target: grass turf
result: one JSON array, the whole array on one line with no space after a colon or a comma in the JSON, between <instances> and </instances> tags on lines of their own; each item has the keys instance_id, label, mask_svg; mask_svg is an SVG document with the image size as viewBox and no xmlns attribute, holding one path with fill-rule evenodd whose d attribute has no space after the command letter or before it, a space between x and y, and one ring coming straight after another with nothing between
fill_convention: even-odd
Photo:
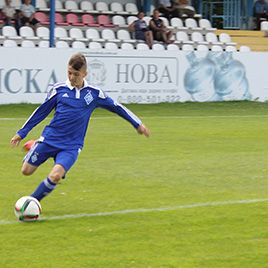
<instances>
[{"instance_id":1,"label":"grass turf","mask_svg":"<svg viewBox=\"0 0 268 268\"><path fill-rule=\"evenodd\" d=\"M144 123L150 127L153 135L148 139L136 135L131 126L113 114L100 110L96 111L92 118L83 150L77 162L68 174L67 180L62 182L52 194L42 201L43 215L47 217L84 213L94 213L129 209L152 208L207 202L267 198L268 105L264 103L242 102L228 103L199 103L140 105L127 106L143 119ZM259 203L187 208L170 211L138 213L70 219L0 225L0 267L178 267L243 267L254 268L267 267L268 237L268 202ZM10 149L8 142L12 136L34 109L35 105L2 105L0 109L0 118L16 118L16 120L1 119L0 124L1 163L0 194L0 220L14 220L13 209L14 203L20 196L30 194L44 177L45 178L53 163L49 161L39 168L37 172L30 177L23 177L20 173L21 160L24 154L20 149ZM42 128L50 121L46 120L29 134L28 139L37 138Z\"/></svg>"}]
</instances>

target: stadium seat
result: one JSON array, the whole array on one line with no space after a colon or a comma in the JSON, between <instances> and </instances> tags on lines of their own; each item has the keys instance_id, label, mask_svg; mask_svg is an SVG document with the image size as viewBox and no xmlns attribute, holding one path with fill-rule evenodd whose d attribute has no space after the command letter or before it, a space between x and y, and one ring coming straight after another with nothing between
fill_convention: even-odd
<instances>
[{"instance_id":1,"label":"stadium seat","mask_svg":"<svg viewBox=\"0 0 268 268\"><path fill-rule=\"evenodd\" d=\"M82 12L94 14L100 13L98 11L94 9L93 4L87 0L83 0L85 1L80 2L80 9Z\"/></svg>"},{"instance_id":2,"label":"stadium seat","mask_svg":"<svg viewBox=\"0 0 268 268\"><path fill-rule=\"evenodd\" d=\"M79 49L86 49L86 47L85 43L84 43L80 41L75 41L73 42L72 43L72 48Z\"/></svg>"},{"instance_id":3,"label":"stadium seat","mask_svg":"<svg viewBox=\"0 0 268 268\"><path fill-rule=\"evenodd\" d=\"M80 23L77 15L73 13L70 13L66 15L66 21L69 25L73 25L74 26L81 27L85 25L81 22Z\"/></svg>"},{"instance_id":4,"label":"stadium seat","mask_svg":"<svg viewBox=\"0 0 268 268\"><path fill-rule=\"evenodd\" d=\"M93 28L90 28L86 30L86 37L89 41L90 40L98 42L104 42L104 39L101 39L100 34L98 30Z\"/></svg>"},{"instance_id":5,"label":"stadium seat","mask_svg":"<svg viewBox=\"0 0 268 268\"><path fill-rule=\"evenodd\" d=\"M65 9L72 12L75 12L78 13L83 11L79 9L78 4L76 1L70 0L66 0L65 3Z\"/></svg>"},{"instance_id":6,"label":"stadium seat","mask_svg":"<svg viewBox=\"0 0 268 268\"><path fill-rule=\"evenodd\" d=\"M209 51L209 47L208 46L203 44L199 44L199 46L198 44L196 48L197 50L198 51Z\"/></svg>"},{"instance_id":7,"label":"stadium seat","mask_svg":"<svg viewBox=\"0 0 268 268\"><path fill-rule=\"evenodd\" d=\"M68 26L68 25L67 21L66 23L62 14L57 12L56 14L55 12L55 24L59 25L60 26Z\"/></svg>"},{"instance_id":8,"label":"stadium seat","mask_svg":"<svg viewBox=\"0 0 268 268\"><path fill-rule=\"evenodd\" d=\"M174 28L179 29L183 29L181 28L187 29L187 28L183 26L183 22L180 18L175 17L171 18L170 23L170 25Z\"/></svg>"},{"instance_id":9,"label":"stadium seat","mask_svg":"<svg viewBox=\"0 0 268 268\"><path fill-rule=\"evenodd\" d=\"M211 47L211 51L218 52L224 51L223 50L222 46L216 45L212 45Z\"/></svg>"},{"instance_id":10,"label":"stadium seat","mask_svg":"<svg viewBox=\"0 0 268 268\"><path fill-rule=\"evenodd\" d=\"M125 15L129 13L128 12L123 10L125 9L124 8L122 4L118 2L112 2L110 6L110 8L112 12L112 13L117 14Z\"/></svg>"},{"instance_id":11,"label":"stadium seat","mask_svg":"<svg viewBox=\"0 0 268 268\"><path fill-rule=\"evenodd\" d=\"M179 47L175 44L168 44L167 46L167 50L178 51L179 49Z\"/></svg>"},{"instance_id":12,"label":"stadium seat","mask_svg":"<svg viewBox=\"0 0 268 268\"><path fill-rule=\"evenodd\" d=\"M156 43L157 44L153 44L152 49L153 50L157 51L161 51L165 50L165 48L162 44Z\"/></svg>"},{"instance_id":13,"label":"stadium seat","mask_svg":"<svg viewBox=\"0 0 268 268\"><path fill-rule=\"evenodd\" d=\"M129 25L133 22L138 19L137 16L128 16L127 19L127 24Z\"/></svg>"},{"instance_id":14,"label":"stadium seat","mask_svg":"<svg viewBox=\"0 0 268 268\"><path fill-rule=\"evenodd\" d=\"M40 24L44 25L48 25L50 24L49 19L46 13L38 11L39 12L35 12L34 16L40 23Z\"/></svg>"},{"instance_id":15,"label":"stadium seat","mask_svg":"<svg viewBox=\"0 0 268 268\"><path fill-rule=\"evenodd\" d=\"M266 36L268 36L268 21L262 21L261 24L260 30L265 32Z\"/></svg>"},{"instance_id":16,"label":"stadium seat","mask_svg":"<svg viewBox=\"0 0 268 268\"><path fill-rule=\"evenodd\" d=\"M47 11L45 12L49 11L49 10L46 0L36 0L36 6L35 4L36 10L43 11Z\"/></svg>"},{"instance_id":17,"label":"stadium seat","mask_svg":"<svg viewBox=\"0 0 268 268\"><path fill-rule=\"evenodd\" d=\"M118 50L118 45L116 43L110 42L106 42L104 46L105 49L112 50Z\"/></svg>"},{"instance_id":18,"label":"stadium seat","mask_svg":"<svg viewBox=\"0 0 268 268\"><path fill-rule=\"evenodd\" d=\"M219 41L225 44L226 45L231 45L236 46L236 43L231 41L231 38L229 34L225 33L221 33L219 36Z\"/></svg>"},{"instance_id":19,"label":"stadium seat","mask_svg":"<svg viewBox=\"0 0 268 268\"><path fill-rule=\"evenodd\" d=\"M169 21L166 17L160 17L160 18L163 22L163 24L167 27L169 27L170 26ZM151 16L150 18L152 18Z\"/></svg>"},{"instance_id":20,"label":"stadium seat","mask_svg":"<svg viewBox=\"0 0 268 268\"><path fill-rule=\"evenodd\" d=\"M147 25L148 26L149 26L150 20L153 18L149 16L144 16L144 18L143 18Z\"/></svg>"},{"instance_id":21,"label":"stadium seat","mask_svg":"<svg viewBox=\"0 0 268 268\"><path fill-rule=\"evenodd\" d=\"M201 29L202 28L198 27L197 22L195 19L191 18L187 18L186 20L185 18L185 26L189 29L193 30L194 31L200 31Z\"/></svg>"},{"instance_id":22,"label":"stadium seat","mask_svg":"<svg viewBox=\"0 0 268 268\"><path fill-rule=\"evenodd\" d=\"M102 49L102 47L101 43L93 41L89 43L89 49Z\"/></svg>"},{"instance_id":23,"label":"stadium seat","mask_svg":"<svg viewBox=\"0 0 268 268\"><path fill-rule=\"evenodd\" d=\"M3 26L2 31L2 35L7 38L9 39L16 40L21 40L22 38L22 37L17 35L17 33L16 29L12 26Z\"/></svg>"},{"instance_id":24,"label":"stadium seat","mask_svg":"<svg viewBox=\"0 0 268 268\"><path fill-rule=\"evenodd\" d=\"M35 43L33 41L29 40L23 40L21 43L21 47L28 48L35 48Z\"/></svg>"},{"instance_id":25,"label":"stadium seat","mask_svg":"<svg viewBox=\"0 0 268 268\"><path fill-rule=\"evenodd\" d=\"M121 45L121 49L124 50L134 50L134 47L132 43L122 43Z\"/></svg>"},{"instance_id":26,"label":"stadium seat","mask_svg":"<svg viewBox=\"0 0 268 268\"><path fill-rule=\"evenodd\" d=\"M236 52L237 51L235 46L226 46L225 49L226 52Z\"/></svg>"},{"instance_id":27,"label":"stadium seat","mask_svg":"<svg viewBox=\"0 0 268 268\"><path fill-rule=\"evenodd\" d=\"M193 45L189 44L183 44L182 46L182 50L185 51L194 51L194 49Z\"/></svg>"},{"instance_id":28,"label":"stadium seat","mask_svg":"<svg viewBox=\"0 0 268 268\"><path fill-rule=\"evenodd\" d=\"M13 40L7 39L3 41L3 47L6 47L13 48L17 47L17 44L15 40Z\"/></svg>"},{"instance_id":29,"label":"stadium seat","mask_svg":"<svg viewBox=\"0 0 268 268\"><path fill-rule=\"evenodd\" d=\"M70 38L71 38L77 41L83 42L87 42L88 40L89 39L85 38L83 32L80 28L74 27L75 28L71 28L69 31L69 34Z\"/></svg>"},{"instance_id":30,"label":"stadium seat","mask_svg":"<svg viewBox=\"0 0 268 268\"><path fill-rule=\"evenodd\" d=\"M189 40L189 37L187 33L183 31L178 31L176 34L176 39L175 43L184 43L193 44L194 42Z\"/></svg>"},{"instance_id":31,"label":"stadium seat","mask_svg":"<svg viewBox=\"0 0 268 268\"><path fill-rule=\"evenodd\" d=\"M26 39L33 40L37 40L39 39L37 36L36 37L32 27L28 26L22 26L21 28L20 26L19 32L20 36Z\"/></svg>"},{"instance_id":32,"label":"stadium seat","mask_svg":"<svg viewBox=\"0 0 268 268\"><path fill-rule=\"evenodd\" d=\"M221 41L220 43L216 34L212 32L207 32L209 33L206 33L205 37L206 41L210 43L211 44L219 45L223 45L223 44Z\"/></svg>"},{"instance_id":33,"label":"stadium seat","mask_svg":"<svg viewBox=\"0 0 268 268\"><path fill-rule=\"evenodd\" d=\"M212 28L210 21L206 19L200 19L199 22L199 27L203 29L203 30L210 31L214 31L212 32L216 31L216 28Z\"/></svg>"},{"instance_id":34,"label":"stadium seat","mask_svg":"<svg viewBox=\"0 0 268 268\"><path fill-rule=\"evenodd\" d=\"M56 27L55 30L55 38L59 39L60 40L66 41L70 41L73 39L69 37L66 29L61 27Z\"/></svg>"},{"instance_id":35,"label":"stadium seat","mask_svg":"<svg viewBox=\"0 0 268 268\"><path fill-rule=\"evenodd\" d=\"M55 0L55 8L57 12L62 13L60 12L65 12L68 11L63 8L63 2L62 2L59 0Z\"/></svg>"},{"instance_id":36,"label":"stadium seat","mask_svg":"<svg viewBox=\"0 0 268 268\"><path fill-rule=\"evenodd\" d=\"M45 40L41 40L38 44L38 47L41 48L49 48L49 41Z\"/></svg>"},{"instance_id":37,"label":"stadium seat","mask_svg":"<svg viewBox=\"0 0 268 268\"><path fill-rule=\"evenodd\" d=\"M137 50L150 50L149 46L147 44L143 43L138 43L136 47Z\"/></svg>"},{"instance_id":38,"label":"stadium seat","mask_svg":"<svg viewBox=\"0 0 268 268\"><path fill-rule=\"evenodd\" d=\"M64 49L69 48L69 46L67 42L66 41L58 40L60 41L56 41L56 48L63 48Z\"/></svg>"},{"instance_id":39,"label":"stadium seat","mask_svg":"<svg viewBox=\"0 0 268 268\"><path fill-rule=\"evenodd\" d=\"M106 15L98 15L97 19L97 23L102 26L105 27L115 27L110 20L110 18Z\"/></svg>"},{"instance_id":40,"label":"stadium seat","mask_svg":"<svg viewBox=\"0 0 268 268\"><path fill-rule=\"evenodd\" d=\"M121 29L117 31L117 39L118 39L124 42L132 43L136 43L136 40L131 39L131 37L129 31L122 29Z\"/></svg>"},{"instance_id":41,"label":"stadium seat","mask_svg":"<svg viewBox=\"0 0 268 268\"><path fill-rule=\"evenodd\" d=\"M48 28L46 27L41 27L43 26L39 27L36 29L36 36L40 39L49 39L49 35L50 33Z\"/></svg>"},{"instance_id":42,"label":"stadium seat","mask_svg":"<svg viewBox=\"0 0 268 268\"><path fill-rule=\"evenodd\" d=\"M110 11L107 3L105 2L96 2L95 7L96 10L100 13L105 14L103 13L108 14L113 14L113 11Z\"/></svg>"},{"instance_id":43,"label":"stadium seat","mask_svg":"<svg viewBox=\"0 0 268 268\"><path fill-rule=\"evenodd\" d=\"M115 42L119 42L121 41L117 39L115 35L115 32L113 30L109 29L104 29L101 31L101 35L102 39L109 41Z\"/></svg>"},{"instance_id":44,"label":"stadium seat","mask_svg":"<svg viewBox=\"0 0 268 268\"><path fill-rule=\"evenodd\" d=\"M136 15L138 13L138 9L136 4L134 3L126 3L125 6L125 11L129 13L127 14L132 14Z\"/></svg>"},{"instance_id":45,"label":"stadium seat","mask_svg":"<svg viewBox=\"0 0 268 268\"><path fill-rule=\"evenodd\" d=\"M204 36L199 32L192 32L191 36L191 40L196 43L199 44L209 45L208 44L208 42L204 40Z\"/></svg>"},{"instance_id":46,"label":"stadium seat","mask_svg":"<svg viewBox=\"0 0 268 268\"><path fill-rule=\"evenodd\" d=\"M116 26L123 27L127 27L127 25L124 17L120 15L116 15L112 17L112 23Z\"/></svg>"},{"instance_id":47,"label":"stadium seat","mask_svg":"<svg viewBox=\"0 0 268 268\"><path fill-rule=\"evenodd\" d=\"M239 51L242 52L250 52L251 51L250 47L243 45L241 47L240 45Z\"/></svg>"},{"instance_id":48,"label":"stadium seat","mask_svg":"<svg viewBox=\"0 0 268 268\"><path fill-rule=\"evenodd\" d=\"M82 19L82 23L85 25L86 25L90 27L97 27L101 26L99 24L95 22L95 20L93 16L89 14L83 14L81 18Z\"/></svg>"}]
</instances>

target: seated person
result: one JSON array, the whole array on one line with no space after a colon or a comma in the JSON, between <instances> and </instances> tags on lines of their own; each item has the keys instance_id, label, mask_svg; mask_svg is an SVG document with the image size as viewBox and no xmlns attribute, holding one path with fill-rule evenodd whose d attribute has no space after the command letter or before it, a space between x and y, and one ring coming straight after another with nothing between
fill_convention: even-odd
<instances>
[{"instance_id":1,"label":"seated person","mask_svg":"<svg viewBox=\"0 0 268 268\"><path fill-rule=\"evenodd\" d=\"M12 25L12 24L15 20L15 16L16 12L14 7L11 4L12 1L10 0L5 0L5 6L3 6L2 11L4 21L5 25Z\"/></svg>"},{"instance_id":2,"label":"seated person","mask_svg":"<svg viewBox=\"0 0 268 268\"><path fill-rule=\"evenodd\" d=\"M256 29L259 30L260 30L260 25L262 20L268 20L268 2L267 4L266 0L257 0L254 5L254 15L256 18Z\"/></svg>"},{"instance_id":3,"label":"seated person","mask_svg":"<svg viewBox=\"0 0 268 268\"><path fill-rule=\"evenodd\" d=\"M35 18L34 19L35 9L33 5L31 5L31 0L24 0L24 5L23 3L20 9L19 16L20 22L20 26L30 26L30 25L35 27L35 29L38 25L39 21Z\"/></svg>"},{"instance_id":4,"label":"seated person","mask_svg":"<svg viewBox=\"0 0 268 268\"><path fill-rule=\"evenodd\" d=\"M138 18L138 19L132 22L128 27L130 32L134 32L134 35L135 39L140 40L144 40L150 48L152 48L153 42L153 37L152 33L149 29L147 25L145 20L143 19L144 17L144 12L139 12L137 16Z\"/></svg>"},{"instance_id":5,"label":"seated person","mask_svg":"<svg viewBox=\"0 0 268 268\"><path fill-rule=\"evenodd\" d=\"M183 15L187 15L189 17L194 17L195 13L195 11L194 7L190 5L189 0L175 0L173 3L174 10L173 13L173 17L183 17Z\"/></svg>"},{"instance_id":6,"label":"seated person","mask_svg":"<svg viewBox=\"0 0 268 268\"><path fill-rule=\"evenodd\" d=\"M163 16L167 18L168 19L170 19L172 16L175 9L172 3L172 1L168 0L159 0L159 4L158 8L159 12L163 14Z\"/></svg>"},{"instance_id":7,"label":"seated person","mask_svg":"<svg viewBox=\"0 0 268 268\"><path fill-rule=\"evenodd\" d=\"M153 33L153 36L154 40L166 42L164 43L169 44L173 42L170 40L173 34L172 31L168 30L166 26L164 24L163 20L159 18L160 14L160 13L158 9L154 9L153 13L153 17L150 21L150 22L149 26Z\"/></svg>"}]
</instances>

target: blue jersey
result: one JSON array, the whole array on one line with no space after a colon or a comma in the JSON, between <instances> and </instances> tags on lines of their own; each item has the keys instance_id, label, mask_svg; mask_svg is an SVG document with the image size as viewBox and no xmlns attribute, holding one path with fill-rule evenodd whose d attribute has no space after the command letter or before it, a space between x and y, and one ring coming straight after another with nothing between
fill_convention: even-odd
<instances>
[{"instance_id":1,"label":"blue jersey","mask_svg":"<svg viewBox=\"0 0 268 268\"><path fill-rule=\"evenodd\" d=\"M137 129L141 123L140 119L135 116L132 112L122 105L116 102L105 94L102 90L91 86L85 81L83 89L76 89L72 87L69 81L68 82L55 84L51 91L49 93L44 103L37 108L23 126L17 133L21 138L25 138L29 131L48 116L51 111L55 108L55 114L49 125L45 127L39 140L51 146L61 149L82 149L86 132L91 115L94 110L99 107L104 108L119 115L131 123Z\"/></svg>"}]
</instances>

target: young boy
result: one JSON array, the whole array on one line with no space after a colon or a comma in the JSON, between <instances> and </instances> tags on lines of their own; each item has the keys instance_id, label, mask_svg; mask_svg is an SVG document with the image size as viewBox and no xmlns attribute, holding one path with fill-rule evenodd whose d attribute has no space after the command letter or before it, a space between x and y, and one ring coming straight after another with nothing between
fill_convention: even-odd
<instances>
[{"instance_id":1,"label":"young boy","mask_svg":"<svg viewBox=\"0 0 268 268\"><path fill-rule=\"evenodd\" d=\"M83 146L85 136L91 114L96 108L100 107L116 113L131 123L136 129L138 133L149 137L149 131L135 115L124 106L117 103L105 94L102 90L90 86L85 79L87 75L87 63L85 57L79 53L71 57L68 64L68 78L67 82L55 84L49 93L44 103L37 108L23 126L10 141L13 147L18 145L23 138L38 124L47 117L52 110L55 109L55 114L49 125L44 128L41 136L25 157L22 167L22 173L25 175L30 175L34 173L38 166L45 162L48 158L53 157L55 162L53 167L48 176L37 188L31 195L40 201L43 198L54 189L61 179L75 162Z\"/></svg>"}]
</instances>

